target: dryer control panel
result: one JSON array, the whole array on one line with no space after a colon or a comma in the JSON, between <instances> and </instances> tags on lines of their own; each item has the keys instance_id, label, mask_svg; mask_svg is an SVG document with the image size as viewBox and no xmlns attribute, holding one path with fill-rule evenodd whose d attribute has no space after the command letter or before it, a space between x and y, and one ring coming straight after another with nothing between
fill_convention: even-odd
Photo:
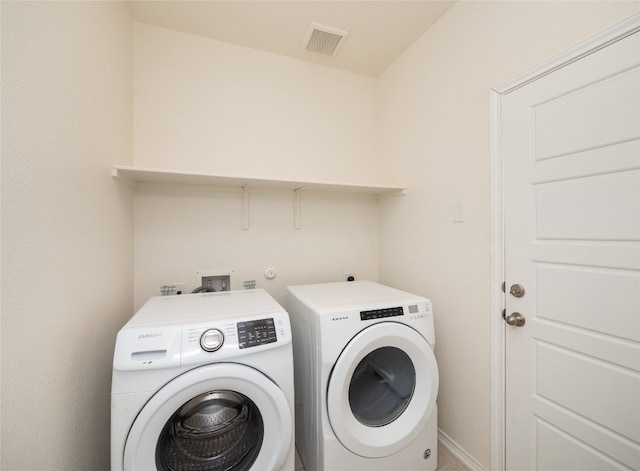
<instances>
[{"instance_id":1,"label":"dryer control panel","mask_svg":"<svg viewBox=\"0 0 640 471\"><path fill-rule=\"evenodd\" d=\"M379 309L363 311L360 312L360 317L362 321L374 319L379 319L384 318L404 315L403 306L397 306L399 307L394 307Z\"/></svg>"}]
</instances>

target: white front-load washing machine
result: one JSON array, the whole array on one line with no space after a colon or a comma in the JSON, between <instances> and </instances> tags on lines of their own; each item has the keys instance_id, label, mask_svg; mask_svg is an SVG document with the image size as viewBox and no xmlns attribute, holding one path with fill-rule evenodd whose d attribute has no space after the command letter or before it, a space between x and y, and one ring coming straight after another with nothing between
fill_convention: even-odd
<instances>
[{"instance_id":1,"label":"white front-load washing machine","mask_svg":"<svg viewBox=\"0 0 640 471\"><path fill-rule=\"evenodd\" d=\"M434 471L437 465L437 422L436 399L439 382L438 371L433 349L435 340L432 305L428 299L368 281L347 282L293 286L288 288L287 309L290 315L293 330L296 397L296 446L307 471L325 470L330 471L380 470L393 471Z\"/></svg>"},{"instance_id":2,"label":"white front-load washing machine","mask_svg":"<svg viewBox=\"0 0 640 471\"><path fill-rule=\"evenodd\" d=\"M112 385L111 446L111 469L128 471L167 470L292 471L295 467L292 339L288 313L263 289L155 297L147 302L118 333L114 353Z\"/></svg>"}]
</instances>

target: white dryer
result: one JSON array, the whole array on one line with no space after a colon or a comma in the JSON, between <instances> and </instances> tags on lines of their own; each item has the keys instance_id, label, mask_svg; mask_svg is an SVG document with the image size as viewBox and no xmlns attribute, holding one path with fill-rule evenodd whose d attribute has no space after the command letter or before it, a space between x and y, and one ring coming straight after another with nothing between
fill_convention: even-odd
<instances>
[{"instance_id":1,"label":"white dryer","mask_svg":"<svg viewBox=\"0 0 640 471\"><path fill-rule=\"evenodd\" d=\"M307 471L404 470L434 471L437 465L437 422L436 399L439 384L437 366L433 351L435 341L432 306L427 299L369 281L292 286L288 288L287 308L293 328L296 398L296 445Z\"/></svg>"},{"instance_id":2,"label":"white dryer","mask_svg":"<svg viewBox=\"0 0 640 471\"><path fill-rule=\"evenodd\" d=\"M118 333L113 361L111 435L111 469L131 471L164 470L212 470L293 471L295 466L294 427L294 391L291 329L287 312L262 289L156 297L149 300Z\"/></svg>"}]
</instances>

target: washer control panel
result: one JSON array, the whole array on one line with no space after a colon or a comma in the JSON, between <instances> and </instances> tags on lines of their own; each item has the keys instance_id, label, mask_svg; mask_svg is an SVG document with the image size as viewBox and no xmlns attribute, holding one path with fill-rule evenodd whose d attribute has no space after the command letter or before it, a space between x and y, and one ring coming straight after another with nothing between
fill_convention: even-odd
<instances>
[{"instance_id":1,"label":"washer control panel","mask_svg":"<svg viewBox=\"0 0 640 471\"><path fill-rule=\"evenodd\" d=\"M212 360L221 361L227 358L236 358L240 355L251 354L273 348L278 348L291 342L291 329L288 314L284 311L264 313L260 315L248 316L232 316L228 319L207 321L182 325L182 346L179 358L182 365L199 363Z\"/></svg>"},{"instance_id":2,"label":"washer control panel","mask_svg":"<svg viewBox=\"0 0 640 471\"><path fill-rule=\"evenodd\" d=\"M117 334L113 365L114 369L123 371L130 370L175 368L187 365L207 364L213 361L224 361L257 354L267 350L291 346L292 337L289 315L264 289L256 289L174 296L156 296L147 301L121 329Z\"/></svg>"},{"instance_id":3,"label":"washer control panel","mask_svg":"<svg viewBox=\"0 0 640 471\"><path fill-rule=\"evenodd\" d=\"M275 323L273 318L264 318L266 319L261 319L242 322L238 322L237 326L238 336L238 345L240 349L248 348L275 342L277 341L277 337Z\"/></svg>"}]
</instances>

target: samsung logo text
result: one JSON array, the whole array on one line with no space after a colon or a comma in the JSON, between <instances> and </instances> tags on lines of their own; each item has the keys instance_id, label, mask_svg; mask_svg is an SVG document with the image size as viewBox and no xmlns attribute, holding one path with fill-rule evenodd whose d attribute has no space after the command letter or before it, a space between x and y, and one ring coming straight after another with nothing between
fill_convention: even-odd
<instances>
[{"instance_id":1,"label":"samsung logo text","mask_svg":"<svg viewBox=\"0 0 640 471\"><path fill-rule=\"evenodd\" d=\"M162 333L158 332L154 333L139 334L137 339L144 339L158 337L162 336Z\"/></svg>"}]
</instances>

